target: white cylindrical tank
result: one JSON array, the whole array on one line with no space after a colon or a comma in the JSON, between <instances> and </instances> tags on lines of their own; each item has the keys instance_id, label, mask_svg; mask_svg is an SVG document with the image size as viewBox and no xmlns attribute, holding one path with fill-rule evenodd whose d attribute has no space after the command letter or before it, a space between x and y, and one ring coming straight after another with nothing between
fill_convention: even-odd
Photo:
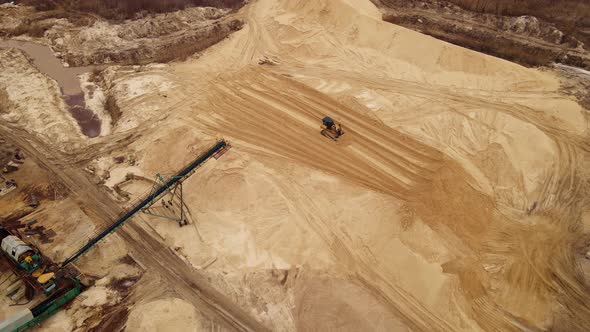
<instances>
[{"instance_id":1,"label":"white cylindrical tank","mask_svg":"<svg viewBox=\"0 0 590 332\"><path fill-rule=\"evenodd\" d=\"M21 255L29 251L33 251L34 250L19 238L13 235L9 235L4 238L1 243L1 249L11 257L15 262L20 263L19 259Z\"/></svg>"}]
</instances>

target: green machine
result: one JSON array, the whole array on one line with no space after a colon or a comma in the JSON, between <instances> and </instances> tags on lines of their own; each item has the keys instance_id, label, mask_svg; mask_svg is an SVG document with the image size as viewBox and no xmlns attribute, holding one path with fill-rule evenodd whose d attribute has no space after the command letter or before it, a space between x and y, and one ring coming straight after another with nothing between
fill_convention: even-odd
<instances>
[{"instance_id":1,"label":"green machine","mask_svg":"<svg viewBox=\"0 0 590 332\"><path fill-rule=\"evenodd\" d=\"M84 287L76 277L70 277L67 285L53 294L48 298L36 306L31 309L24 310L14 315L8 319L0 323L0 332L19 332L26 331L40 324L40 323L54 314L62 307L68 303L83 291Z\"/></svg>"}]
</instances>

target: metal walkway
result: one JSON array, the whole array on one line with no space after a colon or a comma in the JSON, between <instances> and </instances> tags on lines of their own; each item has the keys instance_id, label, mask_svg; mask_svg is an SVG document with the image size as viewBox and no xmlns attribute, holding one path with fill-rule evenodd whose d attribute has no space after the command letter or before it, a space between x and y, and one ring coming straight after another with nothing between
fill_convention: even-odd
<instances>
[{"instance_id":1,"label":"metal walkway","mask_svg":"<svg viewBox=\"0 0 590 332\"><path fill-rule=\"evenodd\" d=\"M201 155L191 163L153 192L141 200L141 201L126 212L116 221L82 247L75 253L64 261L61 266L64 267L75 260L99 242L99 241L122 225L133 216L144 208L149 206L160 197L165 194L177 184L183 181L194 173L198 167L219 152L226 148L229 144L224 140L220 140L207 151Z\"/></svg>"}]
</instances>

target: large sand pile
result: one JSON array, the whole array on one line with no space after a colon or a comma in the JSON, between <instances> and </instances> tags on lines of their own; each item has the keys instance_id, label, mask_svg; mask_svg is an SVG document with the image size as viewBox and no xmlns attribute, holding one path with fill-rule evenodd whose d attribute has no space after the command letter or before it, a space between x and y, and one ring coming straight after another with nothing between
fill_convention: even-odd
<instances>
[{"instance_id":1,"label":"large sand pile","mask_svg":"<svg viewBox=\"0 0 590 332\"><path fill-rule=\"evenodd\" d=\"M257 0L240 11L248 25L223 42L208 49L200 58L136 73L122 71L113 75L122 110L121 125L112 129L118 135L136 133L134 141L115 146L96 157L95 164L121 179L127 170L149 178L155 173L172 174L220 136L232 141L233 148L219 160L211 160L183 186L192 224L182 228L167 220L142 217L180 257L209 274L211 282L273 330L322 330L513 331L556 328L581 332L590 322L590 307L585 300L588 288L577 261L587 238L582 236L581 217L588 214L588 122L576 101L559 93L558 77L464 49L382 21L378 10L367 0L272 1ZM127 328L182 330L187 322L198 320L189 304L178 301L133 310ZM343 123L346 133L337 144L319 135L320 120L326 114ZM135 166L99 162L121 154L138 156ZM149 189L148 182L132 181L123 188L135 197ZM177 308L152 321L156 308ZM259 65L257 61L266 56L277 60L275 65Z\"/></svg>"},{"instance_id":2,"label":"large sand pile","mask_svg":"<svg viewBox=\"0 0 590 332\"><path fill-rule=\"evenodd\" d=\"M249 26L226 43L216 46L198 62L179 65L177 73L216 71L222 63L226 73L214 80L210 103L191 112L195 128L205 126L222 133L236 143L235 162L226 158L231 174L216 164L212 174L203 174L212 185L198 184L193 207L201 212L198 225L206 243L215 248L220 268L234 270L242 266L279 266L301 264L313 269L342 269L349 272L410 328L427 330L520 329L524 326L551 327L555 306L560 302L577 316L579 329L588 319L588 306L581 301L583 285L572 256L579 234L570 230L575 226L586 179L575 183L586 144L587 124L581 109L573 100L558 94L559 80L549 74L462 49L380 21L377 11L367 2L324 1L277 4L259 0L247 13ZM334 145L317 134L318 119L327 114L343 122L348 131L341 144ZM266 53L278 57L281 64L267 69L249 65ZM531 240L531 234L552 234L554 239ZM337 299L329 296L316 302L317 309Z\"/></svg>"},{"instance_id":3,"label":"large sand pile","mask_svg":"<svg viewBox=\"0 0 590 332\"><path fill-rule=\"evenodd\" d=\"M206 146L221 135L230 140L235 147L219 161L211 161L184 184L193 225L180 229L173 223L150 218L149 222L177 252L196 268L206 268L214 283L274 330L310 329L317 327L356 330L401 329L459 331L546 328L558 323L557 312L575 315L572 331L590 322L590 307L581 299L586 287L576 266L574 252L582 236L576 232L588 176L579 172L588 150L588 127L580 105L558 92L559 80L550 74L466 50L382 21L378 10L368 1L282 1L257 0L242 11L248 25L228 40L209 49L200 59L165 67L176 95L160 108L158 127L125 149L140 154L136 171L144 175L175 170L195 157L195 147ZM322 116L329 115L342 122L347 132L339 143L329 141L317 133ZM125 108L129 120L149 121L152 116ZM137 183L126 188L137 195L150 185ZM276 59L277 65L257 65L263 55ZM158 102L159 96L141 98L143 103Z\"/></svg>"}]
</instances>

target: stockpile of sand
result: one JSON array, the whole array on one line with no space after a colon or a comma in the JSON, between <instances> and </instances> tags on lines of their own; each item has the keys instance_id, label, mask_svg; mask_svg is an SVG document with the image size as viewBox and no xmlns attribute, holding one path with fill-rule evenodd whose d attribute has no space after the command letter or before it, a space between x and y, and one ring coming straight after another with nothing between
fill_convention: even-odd
<instances>
[{"instance_id":1,"label":"stockpile of sand","mask_svg":"<svg viewBox=\"0 0 590 332\"><path fill-rule=\"evenodd\" d=\"M121 131L138 134L133 143L117 146L118 153L139 155L133 171L147 177L154 173L173 174L221 136L231 141L233 148L218 160L211 160L183 184L191 225L179 229L173 221L143 217L187 263L208 273L212 283L272 330L314 329L371 330L431 330L450 331L548 329L560 321L554 308L561 306L574 323L570 330L580 330L590 319L590 310L582 296L587 289L572 253L583 239L577 229L586 203L588 174L581 172L587 155L587 123L578 104L558 92L559 80L551 75L454 46L381 21L379 11L367 0L271 1L257 0L239 12L248 24L227 40L205 51L201 58L144 71L111 73L122 111ZM191 330L201 320L192 305L177 299L164 299L133 307L127 326L129 330ZM337 144L318 134L321 118L326 114L343 123L346 134ZM138 180L125 187L136 197L150 186ZM265 55L278 59L274 65L257 65Z\"/></svg>"},{"instance_id":2,"label":"stockpile of sand","mask_svg":"<svg viewBox=\"0 0 590 332\"><path fill-rule=\"evenodd\" d=\"M507 303L507 296L544 265L542 279L550 279L551 261L535 254L535 265L516 272L514 262L527 258L527 253L498 251L505 229L525 237L536 227L554 229L556 242L568 249L578 235L567 230L575 218L559 226L553 218L537 219L538 226L519 227L527 216L563 208L556 197L564 194L563 182L577 169L580 152L575 145L582 143L587 131L581 108L574 101L558 94L559 82L555 76L460 48L381 21L378 11L367 1L295 1L283 2L257 1L244 12L249 24L231 39L208 50L200 60L173 66L174 73L200 78L180 89L207 93L207 104L199 100L188 106L182 121L214 137L220 132L234 143L234 150L187 182L196 189L186 196L195 212L200 239L198 248L169 227L163 232L196 267L215 258L207 270L227 276L225 280L238 280L263 269L288 269L300 264L304 271L311 269L351 275L369 295L379 299L373 306L392 313L400 323L412 329L468 330L499 328L510 331L523 324L496 306ZM334 293L321 298L321 290L310 290L311 282L304 278L275 287L270 278L264 283L225 285L229 292L257 293L274 308L294 306L301 313L292 318L296 326L336 323L339 318L312 317L305 313L336 306ZM542 300L533 308L510 304L512 313L531 326L546 327L556 301L556 288L544 286L521 293L524 302L532 296ZM318 135L319 120L327 114L343 122L347 133L338 145ZM378 329L388 324L377 326L354 315L366 301L344 305L352 310L343 325L353 329ZM262 68L254 64L264 54L272 54L280 63ZM257 315L270 326L277 323L268 317L271 311L262 309ZM278 297L280 287L288 288L284 300ZM584 305L574 300L582 317L585 313ZM565 253L556 260L571 264ZM584 288L578 279L572 278L570 284ZM303 302L291 302L290 296L301 296ZM578 188L569 194L580 198L582 191ZM526 252L541 252L535 243Z\"/></svg>"}]
</instances>

